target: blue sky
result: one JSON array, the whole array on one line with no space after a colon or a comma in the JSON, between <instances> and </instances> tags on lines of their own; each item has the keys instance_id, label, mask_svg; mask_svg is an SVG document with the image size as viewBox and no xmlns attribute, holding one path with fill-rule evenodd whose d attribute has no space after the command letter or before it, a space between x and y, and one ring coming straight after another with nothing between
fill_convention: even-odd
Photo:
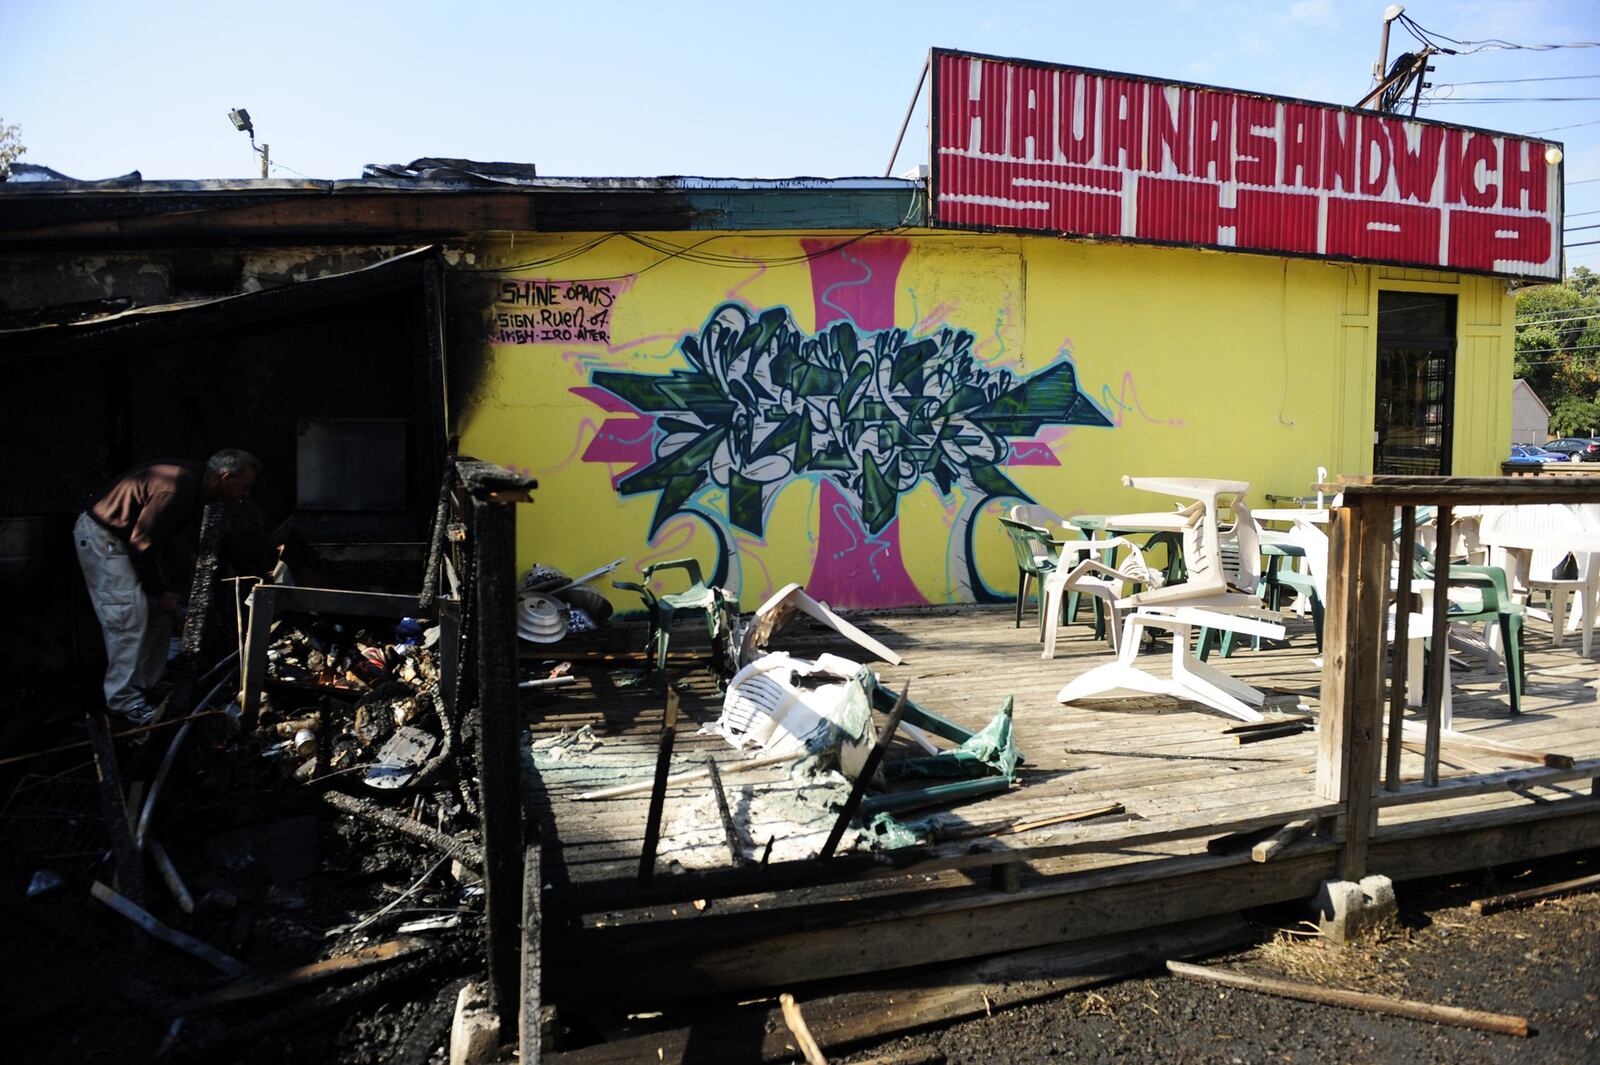
<instances>
[{"instance_id":1,"label":"blue sky","mask_svg":"<svg viewBox=\"0 0 1600 1065\"><path fill-rule=\"evenodd\" d=\"M930 45L1174 78L1352 104L1367 90L1385 4L1376 2L1209 0L1110 3L832 2L793 4L662 2L476 4L278 0L271 4L0 0L0 121L18 124L31 161L85 179L135 171L156 179L254 177L258 163L225 115L231 107L247 106L283 177L355 177L366 163L403 163L425 155L532 162L549 175L695 174L749 177L881 174ZM1451 98L1600 96L1600 48L1541 51L1498 50L1438 59L1433 94ZM1600 4L1592 0L1418 0L1406 12L1423 27L1458 39L1545 43L1600 40ZM1520 133L1577 125L1538 135L1567 143L1568 214L1599 209L1600 102L1521 101L1510 103L1438 103L1425 116ZM895 172L926 160L925 93ZM1536 77L1577 79L1467 86L1460 83ZM1390 57L1413 43L1397 25Z\"/></svg>"}]
</instances>

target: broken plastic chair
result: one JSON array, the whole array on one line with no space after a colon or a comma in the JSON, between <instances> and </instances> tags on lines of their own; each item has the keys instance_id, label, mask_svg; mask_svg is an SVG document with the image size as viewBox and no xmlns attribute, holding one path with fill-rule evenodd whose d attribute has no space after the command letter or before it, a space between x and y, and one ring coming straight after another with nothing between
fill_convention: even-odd
<instances>
[{"instance_id":1,"label":"broken plastic chair","mask_svg":"<svg viewBox=\"0 0 1600 1065\"><path fill-rule=\"evenodd\" d=\"M1005 791L1014 782L1017 765L1024 760L1016 748L1013 726L1013 697L1007 696L997 714L984 729L972 734L956 748L930 757L908 758L896 764L885 774L899 779L914 778L942 779L949 782L867 797L860 804L861 815L866 818L879 813L909 810Z\"/></svg>"},{"instance_id":2,"label":"broken plastic chair","mask_svg":"<svg viewBox=\"0 0 1600 1065\"><path fill-rule=\"evenodd\" d=\"M1190 650L1190 635L1199 628L1218 628L1280 640L1284 634L1283 625L1260 618L1180 606L1144 607L1126 617L1116 660L1087 671L1062 688L1057 698L1065 704L1120 689L1192 700L1249 722L1264 720L1258 709L1264 702L1264 694L1194 657ZM1171 677L1159 676L1137 665L1141 637L1146 628L1163 628L1171 633Z\"/></svg>"},{"instance_id":3,"label":"broken plastic chair","mask_svg":"<svg viewBox=\"0 0 1600 1065\"><path fill-rule=\"evenodd\" d=\"M764 654L771 639L783 631L794 618L802 613L828 627L885 661L898 666L902 661L899 655L834 612L825 604L812 597L797 583L790 583L777 591L755 611L739 638L738 667L744 667Z\"/></svg>"},{"instance_id":4,"label":"broken plastic chair","mask_svg":"<svg viewBox=\"0 0 1600 1065\"><path fill-rule=\"evenodd\" d=\"M1296 541L1280 533L1269 532L1263 529L1241 497L1233 501L1234 524L1222 534L1223 556L1230 583L1241 590L1247 588L1254 572L1256 592L1268 609L1281 613L1283 588L1292 588L1301 602L1305 603L1311 616L1316 647L1321 651L1324 612L1322 599L1315 584L1307 575L1292 568L1294 561L1303 557L1305 549ZM1267 557L1268 569L1262 574L1258 564L1252 569L1245 564L1251 553L1241 542L1241 531L1248 527L1256 542L1254 558ZM1197 654L1202 662L1208 659L1215 633L1207 630L1201 632ZM1222 657L1230 657L1235 649L1236 633L1225 633L1221 641ZM1259 649L1259 637L1252 639L1252 646Z\"/></svg>"},{"instance_id":5,"label":"broken plastic chair","mask_svg":"<svg viewBox=\"0 0 1600 1065\"><path fill-rule=\"evenodd\" d=\"M614 581L615 589L639 592L648 615L649 629L645 650L654 646L656 667L664 672L666 668L671 629L678 612L699 611L704 613L713 647L717 648L729 638L730 615L736 612L735 597L728 590L705 584L697 559L688 558L650 564L641 571L643 582ZM655 573L670 569L684 569L690 583L686 590L657 597L648 585Z\"/></svg>"},{"instance_id":6,"label":"broken plastic chair","mask_svg":"<svg viewBox=\"0 0 1600 1065\"><path fill-rule=\"evenodd\" d=\"M1126 486L1192 500L1190 504L1170 515L1148 514L1107 519L1108 528L1120 523L1149 528L1161 520L1182 536L1188 580L1181 584L1151 588L1118 601L1117 606L1134 610L1125 620L1116 659L1081 675L1062 688L1057 698L1065 703L1119 689L1169 695L1196 701L1247 721L1262 720L1258 708L1265 700L1260 692L1203 663L1191 653L1189 636L1200 627L1282 640L1285 631L1274 612L1265 610L1255 592L1259 572L1259 542L1243 501L1249 483L1208 479L1123 477ZM1146 628L1167 629L1173 634L1171 677L1156 676L1138 665L1140 637ZM1225 561L1218 513L1221 496L1234 496L1236 551Z\"/></svg>"}]
</instances>

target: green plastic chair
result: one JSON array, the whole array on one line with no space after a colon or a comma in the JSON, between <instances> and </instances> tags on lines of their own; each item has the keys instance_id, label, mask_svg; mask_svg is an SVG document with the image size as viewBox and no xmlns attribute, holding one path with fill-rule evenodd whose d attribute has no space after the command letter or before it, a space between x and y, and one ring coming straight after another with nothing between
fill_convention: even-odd
<instances>
[{"instance_id":1,"label":"green plastic chair","mask_svg":"<svg viewBox=\"0 0 1600 1065\"><path fill-rule=\"evenodd\" d=\"M733 594L722 588L705 584L697 559L687 558L649 564L642 571L643 582L613 581L615 588L639 593L647 611L649 627L645 650L655 647L657 668L665 672L672 625L678 612L699 611L704 613L714 648L729 637L728 617L736 602ZM686 590L657 597L648 585L655 573L673 569L685 570L690 583Z\"/></svg>"},{"instance_id":2,"label":"green plastic chair","mask_svg":"<svg viewBox=\"0 0 1600 1065\"><path fill-rule=\"evenodd\" d=\"M1521 695L1526 682L1523 648L1524 610L1511 596L1505 571L1499 567L1458 564L1450 564L1448 570L1450 587L1472 589L1477 595L1476 602L1450 601L1447 618L1451 623L1462 622L1494 621L1499 628L1507 674L1512 716L1520 714ZM1431 581L1435 578L1437 563L1434 554L1423 544L1413 544L1413 576ZM1418 508L1418 521L1422 521L1422 508Z\"/></svg>"},{"instance_id":3,"label":"green plastic chair","mask_svg":"<svg viewBox=\"0 0 1600 1065\"><path fill-rule=\"evenodd\" d=\"M1059 555L1059 545L1045 529L1001 516L999 520L1014 549L1019 575L1019 587L1017 599L1015 626L1020 628L1030 581L1037 581L1041 629L1041 639L1043 630L1043 581L1056 567Z\"/></svg>"}]
</instances>

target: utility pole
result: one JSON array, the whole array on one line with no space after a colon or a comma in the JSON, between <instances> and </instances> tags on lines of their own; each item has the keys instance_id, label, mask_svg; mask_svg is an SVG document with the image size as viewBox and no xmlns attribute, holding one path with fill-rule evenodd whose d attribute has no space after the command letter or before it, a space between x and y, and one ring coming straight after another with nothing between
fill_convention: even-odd
<instances>
[{"instance_id":1,"label":"utility pole","mask_svg":"<svg viewBox=\"0 0 1600 1065\"><path fill-rule=\"evenodd\" d=\"M1392 4L1385 10L1382 27L1379 58L1372 68L1373 86L1369 92L1356 106L1364 107L1376 97L1380 96L1385 86L1388 66L1387 58L1389 45L1390 31L1393 22L1405 12L1402 4Z\"/></svg>"},{"instance_id":2,"label":"utility pole","mask_svg":"<svg viewBox=\"0 0 1600 1065\"><path fill-rule=\"evenodd\" d=\"M260 175L262 179L267 179L269 170L269 145L265 143L260 146L261 164L261 171Z\"/></svg>"}]
</instances>

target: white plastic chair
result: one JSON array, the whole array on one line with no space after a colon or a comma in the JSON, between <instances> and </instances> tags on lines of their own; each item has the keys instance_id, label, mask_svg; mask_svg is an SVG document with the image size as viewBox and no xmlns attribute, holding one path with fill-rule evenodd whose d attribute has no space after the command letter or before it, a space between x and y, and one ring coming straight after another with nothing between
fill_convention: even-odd
<instances>
[{"instance_id":1,"label":"white plastic chair","mask_svg":"<svg viewBox=\"0 0 1600 1065\"><path fill-rule=\"evenodd\" d=\"M1259 568L1259 541L1242 499L1250 486L1245 482L1204 479L1123 477L1125 486L1193 500L1173 515L1142 515L1124 524L1149 525L1152 519L1169 520L1182 535L1188 577L1184 583L1153 587L1115 602L1118 607L1130 609L1117 644L1117 659L1083 673L1062 688L1057 697L1063 704L1118 689L1177 696L1206 705L1247 721L1262 721L1263 693L1200 661L1191 651L1191 633L1200 627L1282 640L1285 633L1274 612L1264 609L1255 591ZM1137 665L1143 629L1160 628L1172 632L1171 676L1159 676ZM1237 561L1223 559L1223 532L1218 523L1219 496L1235 496L1235 508L1243 512L1231 531L1237 547ZM1107 528L1117 528L1116 518L1107 520Z\"/></svg>"},{"instance_id":2,"label":"white plastic chair","mask_svg":"<svg viewBox=\"0 0 1600 1065\"><path fill-rule=\"evenodd\" d=\"M1054 535L1062 526L1064 518L1049 508L1039 504L1018 504L1011 507L1007 515L1012 520L1021 522L1049 530Z\"/></svg>"},{"instance_id":3,"label":"white plastic chair","mask_svg":"<svg viewBox=\"0 0 1600 1065\"><path fill-rule=\"evenodd\" d=\"M1144 584L1151 587L1161 587L1165 575L1158 569L1150 566L1140 548L1122 536L1094 542L1095 552L1124 550L1128 552L1126 559L1118 566L1112 566L1095 557L1086 558L1071 568L1060 567L1047 578L1044 585L1045 604L1042 659L1054 658L1064 593L1073 592L1092 596L1103 602L1106 615L1106 636L1113 650L1117 649L1123 619L1118 607L1124 584Z\"/></svg>"},{"instance_id":4,"label":"white plastic chair","mask_svg":"<svg viewBox=\"0 0 1600 1065\"><path fill-rule=\"evenodd\" d=\"M1594 560L1587 556L1577 557L1578 575L1572 578L1557 578L1554 571L1568 553L1560 548L1527 551L1504 550L1505 567L1513 596L1523 603L1529 614L1540 616L1544 612L1528 609L1528 600L1534 592L1548 592L1554 645L1561 646L1566 631L1575 626L1581 627L1581 651L1586 657L1591 650L1597 573ZM1556 536L1582 534L1593 519L1566 505L1548 504L1486 508L1482 520L1482 535L1491 542L1496 532L1534 532ZM1576 612L1568 609L1574 592L1578 596Z\"/></svg>"}]
</instances>

